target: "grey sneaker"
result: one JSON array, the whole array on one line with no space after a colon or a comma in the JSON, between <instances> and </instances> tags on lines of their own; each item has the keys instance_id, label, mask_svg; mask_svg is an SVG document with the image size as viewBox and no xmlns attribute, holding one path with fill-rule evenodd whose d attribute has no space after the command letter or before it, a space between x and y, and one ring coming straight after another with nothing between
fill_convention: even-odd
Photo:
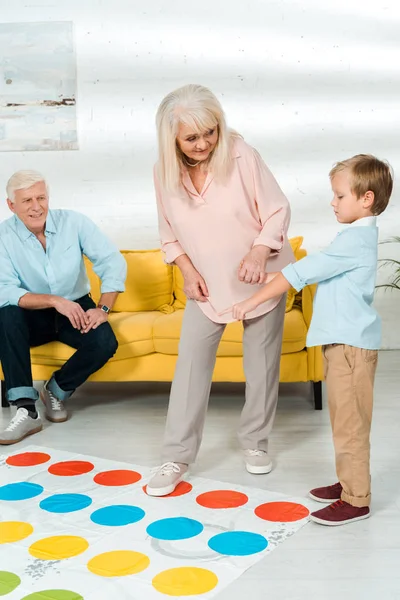
<instances>
[{"instance_id":1,"label":"grey sneaker","mask_svg":"<svg viewBox=\"0 0 400 600\"><path fill-rule=\"evenodd\" d=\"M41 399L45 406L45 415L48 420L55 423L65 422L68 418L68 414L66 410L62 401L60 400L49 390L47 388L49 382L47 381L44 386L40 394Z\"/></svg>"},{"instance_id":2,"label":"grey sneaker","mask_svg":"<svg viewBox=\"0 0 400 600\"><path fill-rule=\"evenodd\" d=\"M263 450L254 449L244 450L244 455L246 464L246 468L249 473L254 474L268 474L272 469L272 462L267 452Z\"/></svg>"},{"instance_id":3,"label":"grey sneaker","mask_svg":"<svg viewBox=\"0 0 400 600\"><path fill-rule=\"evenodd\" d=\"M0 445L10 445L18 442L30 435L40 432L43 426L39 415L35 420L30 416L26 408L19 408L7 427L0 433Z\"/></svg>"},{"instance_id":4,"label":"grey sneaker","mask_svg":"<svg viewBox=\"0 0 400 600\"><path fill-rule=\"evenodd\" d=\"M151 496L165 496L172 493L183 478L188 469L188 465L180 463L168 462L157 469L155 473L147 485L147 494Z\"/></svg>"}]
</instances>

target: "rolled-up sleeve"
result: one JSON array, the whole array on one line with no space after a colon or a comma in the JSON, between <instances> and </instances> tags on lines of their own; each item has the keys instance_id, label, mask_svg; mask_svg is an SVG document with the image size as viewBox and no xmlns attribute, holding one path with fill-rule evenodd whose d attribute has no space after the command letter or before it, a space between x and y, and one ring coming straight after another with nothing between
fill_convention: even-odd
<instances>
[{"instance_id":1,"label":"rolled-up sleeve","mask_svg":"<svg viewBox=\"0 0 400 600\"><path fill-rule=\"evenodd\" d=\"M261 232L254 241L254 245L265 245L275 252L279 252L282 248L285 240L290 222L290 206L288 201L271 172L266 165L257 151L253 149L253 171L255 195L255 199L262 227Z\"/></svg>"},{"instance_id":2,"label":"rolled-up sleeve","mask_svg":"<svg viewBox=\"0 0 400 600\"><path fill-rule=\"evenodd\" d=\"M159 234L161 243L161 248L165 256L165 262L168 264L172 264L177 258L185 253L185 252L177 239L166 216L161 197L161 190L155 170L154 172L154 183L157 205Z\"/></svg>"},{"instance_id":3,"label":"rolled-up sleeve","mask_svg":"<svg viewBox=\"0 0 400 600\"><path fill-rule=\"evenodd\" d=\"M116 292L121 292L125 291L125 282L127 274L127 265L125 260L121 253L117 248L90 219L80 214L76 213L79 223L79 238L82 251L92 263L94 271L99 277L101 281L101 293Z\"/></svg>"},{"instance_id":4,"label":"rolled-up sleeve","mask_svg":"<svg viewBox=\"0 0 400 600\"><path fill-rule=\"evenodd\" d=\"M21 297L28 293L28 291L22 287L20 279L14 268L6 250L0 242L0 308L11 305L18 306Z\"/></svg>"},{"instance_id":5,"label":"rolled-up sleeve","mask_svg":"<svg viewBox=\"0 0 400 600\"><path fill-rule=\"evenodd\" d=\"M321 282L348 272L358 267L360 262L360 252L363 250L352 243L348 234L342 234L337 237L325 251L307 256L295 263L289 265L281 271L284 276L296 291L300 291L307 285Z\"/></svg>"}]
</instances>

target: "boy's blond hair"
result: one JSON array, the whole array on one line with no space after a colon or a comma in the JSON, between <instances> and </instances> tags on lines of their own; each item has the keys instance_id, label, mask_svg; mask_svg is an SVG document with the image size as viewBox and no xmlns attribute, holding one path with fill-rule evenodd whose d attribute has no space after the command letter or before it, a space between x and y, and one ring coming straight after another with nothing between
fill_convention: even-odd
<instances>
[{"instance_id":1,"label":"boy's blond hair","mask_svg":"<svg viewBox=\"0 0 400 600\"><path fill-rule=\"evenodd\" d=\"M374 201L371 210L374 215L379 215L385 210L389 202L393 187L393 180L392 169L388 163L380 160L372 155L363 154L359 154L335 164L329 174L330 180L339 172L345 170L349 170L351 175L351 191L359 198L369 191L374 192Z\"/></svg>"}]
</instances>

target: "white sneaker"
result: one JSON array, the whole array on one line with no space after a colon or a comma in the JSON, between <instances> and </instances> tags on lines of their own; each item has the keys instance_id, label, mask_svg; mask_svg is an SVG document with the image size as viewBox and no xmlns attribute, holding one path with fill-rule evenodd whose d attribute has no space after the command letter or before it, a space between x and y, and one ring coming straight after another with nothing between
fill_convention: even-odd
<instances>
[{"instance_id":1,"label":"white sneaker","mask_svg":"<svg viewBox=\"0 0 400 600\"><path fill-rule=\"evenodd\" d=\"M267 452L263 450L254 449L247 449L249 450L244 450L244 454L246 466L247 471L252 474L267 474L271 472L272 468L272 462Z\"/></svg>"},{"instance_id":2,"label":"white sneaker","mask_svg":"<svg viewBox=\"0 0 400 600\"><path fill-rule=\"evenodd\" d=\"M188 465L180 463L168 462L155 470L155 473L147 485L146 491L149 496L165 496L172 493L180 482L182 481L184 475L188 469Z\"/></svg>"},{"instance_id":3,"label":"white sneaker","mask_svg":"<svg viewBox=\"0 0 400 600\"><path fill-rule=\"evenodd\" d=\"M18 442L28 436L41 431L43 426L39 415L35 420L30 416L26 408L19 408L7 427L0 434L0 445L10 445Z\"/></svg>"},{"instance_id":4,"label":"white sneaker","mask_svg":"<svg viewBox=\"0 0 400 600\"><path fill-rule=\"evenodd\" d=\"M40 394L41 399L46 408L45 413L46 419L54 423L59 423L67 421L68 417L68 414L62 401L55 396L48 388L49 381L47 381L44 386Z\"/></svg>"}]
</instances>

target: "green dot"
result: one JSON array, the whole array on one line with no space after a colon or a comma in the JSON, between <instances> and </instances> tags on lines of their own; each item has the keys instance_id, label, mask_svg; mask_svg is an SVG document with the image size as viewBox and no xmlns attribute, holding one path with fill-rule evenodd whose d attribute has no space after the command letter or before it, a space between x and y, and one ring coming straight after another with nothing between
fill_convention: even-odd
<instances>
[{"instance_id":1,"label":"green dot","mask_svg":"<svg viewBox=\"0 0 400 600\"><path fill-rule=\"evenodd\" d=\"M8 594L15 590L19 586L21 582L20 578L16 575L10 572L0 571L0 597Z\"/></svg>"},{"instance_id":2,"label":"green dot","mask_svg":"<svg viewBox=\"0 0 400 600\"><path fill-rule=\"evenodd\" d=\"M27 596L25 596L20 600L84 600L83 596L75 592L70 591L66 590L45 590L40 592L36 592Z\"/></svg>"}]
</instances>

